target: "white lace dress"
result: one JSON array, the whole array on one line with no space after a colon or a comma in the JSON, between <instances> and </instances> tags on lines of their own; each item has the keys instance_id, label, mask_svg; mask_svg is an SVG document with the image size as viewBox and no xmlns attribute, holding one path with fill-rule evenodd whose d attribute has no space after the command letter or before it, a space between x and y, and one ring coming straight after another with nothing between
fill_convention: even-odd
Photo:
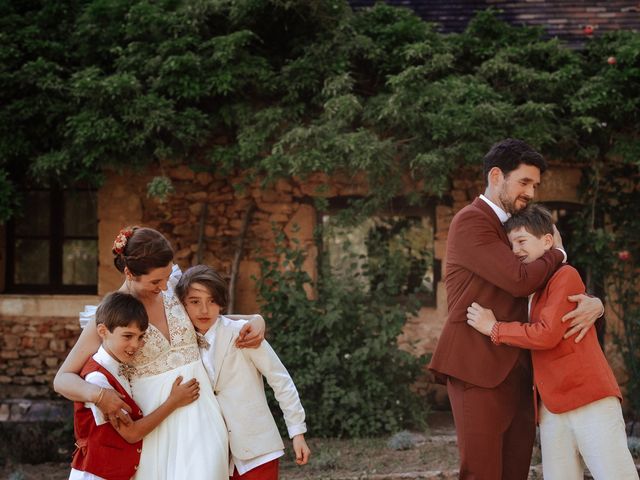
<instances>
[{"instance_id":1,"label":"white lace dress","mask_svg":"<svg viewBox=\"0 0 640 480\"><path fill-rule=\"evenodd\" d=\"M195 331L182 305L176 298L170 285L169 290L162 293L170 337L169 342L157 328L150 324L146 335L145 344L138 352L134 360L135 371L131 378L132 396L146 416L165 401L176 378L181 375L185 381L195 377L200 383L200 397L194 402L173 412L153 431L144 437L141 458L135 480L228 480L228 443L226 427L208 377L200 358ZM96 309L89 307L81 315L81 323L89 318Z\"/></svg>"}]
</instances>

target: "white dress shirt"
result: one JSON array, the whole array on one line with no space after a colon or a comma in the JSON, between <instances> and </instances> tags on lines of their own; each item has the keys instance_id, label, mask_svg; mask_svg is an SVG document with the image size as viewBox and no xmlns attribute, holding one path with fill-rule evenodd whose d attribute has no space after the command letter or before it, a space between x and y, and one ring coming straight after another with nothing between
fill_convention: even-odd
<instances>
[{"instance_id":1,"label":"white dress shirt","mask_svg":"<svg viewBox=\"0 0 640 480\"><path fill-rule=\"evenodd\" d=\"M509 219L511 215L498 206L482 194L478 197L489 205L496 215L502 224L503 224Z\"/></svg>"},{"instance_id":2,"label":"white dress shirt","mask_svg":"<svg viewBox=\"0 0 640 480\"><path fill-rule=\"evenodd\" d=\"M216 327L220 324L217 320L216 323L211 327L207 331L203 336L208 343L207 348L199 347L200 355L206 371L211 382L213 386L215 376L214 359L214 354L215 348L214 346L216 334Z\"/></svg>"}]
</instances>

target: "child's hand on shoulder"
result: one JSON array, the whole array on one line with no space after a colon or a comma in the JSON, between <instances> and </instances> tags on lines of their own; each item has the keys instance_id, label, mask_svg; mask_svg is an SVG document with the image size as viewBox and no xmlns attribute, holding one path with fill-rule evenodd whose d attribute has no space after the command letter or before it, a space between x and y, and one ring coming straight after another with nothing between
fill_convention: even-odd
<instances>
[{"instance_id":1,"label":"child's hand on shoulder","mask_svg":"<svg viewBox=\"0 0 640 480\"><path fill-rule=\"evenodd\" d=\"M309 448L304 438L303 433L298 435L294 436L292 440L293 444L293 448L296 456L296 463L299 465L305 465L308 461L311 453Z\"/></svg>"},{"instance_id":2,"label":"child's hand on shoulder","mask_svg":"<svg viewBox=\"0 0 640 480\"><path fill-rule=\"evenodd\" d=\"M169 397L169 399L174 402L176 407L186 406L196 400L199 396L199 382L194 378L182 384L183 377L179 375L174 382Z\"/></svg>"}]
</instances>

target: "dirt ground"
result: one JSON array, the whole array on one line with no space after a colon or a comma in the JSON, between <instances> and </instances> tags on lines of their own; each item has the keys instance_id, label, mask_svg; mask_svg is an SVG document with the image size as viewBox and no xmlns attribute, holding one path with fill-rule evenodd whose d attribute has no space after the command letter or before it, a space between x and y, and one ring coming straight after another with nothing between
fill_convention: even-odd
<instances>
[{"instance_id":1,"label":"dirt ground","mask_svg":"<svg viewBox=\"0 0 640 480\"><path fill-rule=\"evenodd\" d=\"M309 464L303 467L297 466L291 453L290 445L287 445L287 453L281 461L281 480L343 480L370 478L382 479L409 472L450 471L455 470L457 463L457 450L452 422L449 413L429 416L430 429L426 432L414 432L411 438L412 448L400 451L387 447L388 437L344 440L312 438L307 440L313 453ZM69 474L69 463L44 463L35 465L25 464L0 466L0 478L10 480L66 480Z\"/></svg>"},{"instance_id":2,"label":"dirt ground","mask_svg":"<svg viewBox=\"0 0 640 480\"><path fill-rule=\"evenodd\" d=\"M455 444L435 446L428 442L409 450L401 451L390 450L386 446L386 439L373 439L344 440L324 439L309 439L309 445L313 452L311 461L307 466L299 467L288 457L281 462L281 480L291 480L324 479L328 480L366 478L371 475L402 473L412 471L440 469L450 470L456 467L457 455ZM69 476L69 464L51 463L35 465L14 465L0 470L0 478L14 480L65 480Z\"/></svg>"}]
</instances>

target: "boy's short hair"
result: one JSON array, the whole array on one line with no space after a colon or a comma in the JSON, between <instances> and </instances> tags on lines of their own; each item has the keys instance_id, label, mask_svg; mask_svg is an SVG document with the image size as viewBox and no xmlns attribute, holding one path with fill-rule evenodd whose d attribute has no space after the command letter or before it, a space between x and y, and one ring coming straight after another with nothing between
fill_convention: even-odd
<instances>
[{"instance_id":1,"label":"boy's short hair","mask_svg":"<svg viewBox=\"0 0 640 480\"><path fill-rule=\"evenodd\" d=\"M229 295L227 283L221 275L217 271L210 267L205 265L197 265L190 268L183 273L175 289L176 294L181 302L185 302L188 291L192 284L197 283L204 285L208 290L215 302L220 308L221 313L225 313L229 303Z\"/></svg>"},{"instance_id":2,"label":"boy's short hair","mask_svg":"<svg viewBox=\"0 0 640 480\"><path fill-rule=\"evenodd\" d=\"M138 299L131 295L123 292L116 291L109 294L105 297L96 310L96 324L104 324L107 329L112 332L118 327L127 327L133 324L137 326L141 331L145 331L148 327L149 319L145 307Z\"/></svg>"},{"instance_id":3,"label":"boy's short hair","mask_svg":"<svg viewBox=\"0 0 640 480\"><path fill-rule=\"evenodd\" d=\"M544 234L549 234L553 235L553 226L554 224L551 212L540 204L529 204L527 207L513 214L504 224L507 233L516 229L523 228L536 237L541 238Z\"/></svg>"},{"instance_id":4,"label":"boy's short hair","mask_svg":"<svg viewBox=\"0 0 640 480\"><path fill-rule=\"evenodd\" d=\"M488 173L494 167L498 167L506 178L511 171L515 170L522 164L533 166L538 168L541 174L545 172L547 168L547 164L542 155L525 142L518 139L508 138L494 144L489 151L483 158L483 173L485 182L488 186Z\"/></svg>"}]
</instances>

